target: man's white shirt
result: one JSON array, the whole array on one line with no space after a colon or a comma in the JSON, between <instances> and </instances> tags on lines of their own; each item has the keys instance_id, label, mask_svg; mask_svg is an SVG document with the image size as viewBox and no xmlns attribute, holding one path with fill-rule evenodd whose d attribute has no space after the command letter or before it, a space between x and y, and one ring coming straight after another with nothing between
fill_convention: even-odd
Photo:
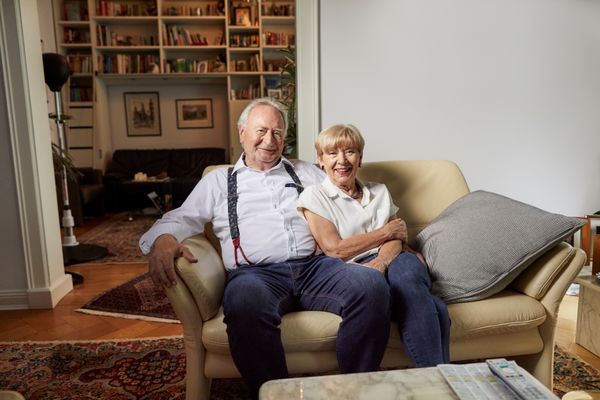
<instances>
[{"instance_id":1,"label":"man's white shirt","mask_svg":"<svg viewBox=\"0 0 600 400\"><path fill-rule=\"evenodd\" d=\"M237 174L237 190L238 198L237 211L241 247L251 264L280 262L312 255L315 249L315 243L305 219L297 212L298 192L292 179L282 164L287 162L293 166L304 188L323 181L324 173L312 164L302 161L290 161L284 158L276 165L267 171L259 171L246 167L241 157L233 167ZM180 242L187 238L204 231L204 224L212 221L214 234L219 238L224 264L228 270L236 267L230 231L228 213L227 168L220 168L209 173L201 179L181 207L167 213L150 228L140 239L139 244L143 254L148 254L154 241L162 234L171 234ZM247 263L239 250L237 259L241 265Z\"/></svg>"}]
</instances>

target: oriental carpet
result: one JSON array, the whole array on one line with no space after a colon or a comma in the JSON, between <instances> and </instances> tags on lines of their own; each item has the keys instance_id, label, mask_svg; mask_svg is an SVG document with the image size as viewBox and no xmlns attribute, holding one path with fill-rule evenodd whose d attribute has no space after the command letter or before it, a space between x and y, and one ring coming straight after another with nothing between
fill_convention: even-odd
<instances>
[{"instance_id":1,"label":"oriental carpet","mask_svg":"<svg viewBox=\"0 0 600 400\"><path fill-rule=\"evenodd\" d=\"M109 341L35 342L0 342L0 390L16 390L29 399L65 400L84 399L105 400L148 399L185 399L185 354L181 337L169 337L152 339ZM600 372L576 357L557 347L555 351L555 392L559 397L570 390L600 390ZM240 379L217 379L213 381L210 400L246 399L245 387Z\"/></svg>"},{"instance_id":2,"label":"oriental carpet","mask_svg":"<svg viewBox=\"0 0 600 400\"><path fill-rule=\"evenodd\" d=\"M106 247L109 253L105 258L85 263L87 264L108 263L137 263L146 262L145 257L141 253L138 247L138 242L141 235L149 229L158 217L145 215L134 216L132 220L128 220L128 213L119 213L82 234L77 237L79 242L93 244Z\"/></svg>"}]
</instances>

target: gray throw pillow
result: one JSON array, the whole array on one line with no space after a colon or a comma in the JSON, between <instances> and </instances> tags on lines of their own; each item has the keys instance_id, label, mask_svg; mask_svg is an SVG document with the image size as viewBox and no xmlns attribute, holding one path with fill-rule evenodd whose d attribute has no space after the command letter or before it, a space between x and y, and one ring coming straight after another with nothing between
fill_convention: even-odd
<instances>
[{"instance_id":1,"label":"gray throw pillow","mask_svg":"<svg viewBox=\"0 0 600 400\"><path fill-rule=\"evenodd\" d=\"M464 302L486 298L502 290L530 264L538 257L581 227L585 222L580 219L551 213L497 194L483 191L475 191L464 196L453 203L416 236L415 245L423 254L428 264L433 282L432 291L447 303Z\"/></svg>"}]
</instances>

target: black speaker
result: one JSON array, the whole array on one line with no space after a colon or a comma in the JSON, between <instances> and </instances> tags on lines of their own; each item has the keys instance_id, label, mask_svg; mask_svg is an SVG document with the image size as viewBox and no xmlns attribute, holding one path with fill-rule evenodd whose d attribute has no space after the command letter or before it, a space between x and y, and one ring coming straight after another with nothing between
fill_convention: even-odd
<instances>
[{"instance_id":1,"label":"black speaker","mask_svg":"<svg viewBox=\"0 0 600 400\"><path fill-rule=\"evenodd\" d=\"M55 53L43 53L43 62L45 82L52 92L59 92L64 84L68 79L70 75L70 68L67 59L63 55Z\"/></svg>"}]
</instances>

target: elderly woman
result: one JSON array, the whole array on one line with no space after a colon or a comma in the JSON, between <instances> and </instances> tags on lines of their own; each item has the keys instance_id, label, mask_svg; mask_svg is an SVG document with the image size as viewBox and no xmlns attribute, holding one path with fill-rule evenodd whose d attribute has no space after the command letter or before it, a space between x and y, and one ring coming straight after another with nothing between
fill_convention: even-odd
<instances>
[{"instance_id":1,"label":"elderly woman","mask_svg":"<svg viewBox=\"0 0 600 400\"><path fill-rule=\"evenodd\" d=\"M384 184L359 181L356 176L362 160L364 141L359 131L353 125L334 125L320 133L315 143L320 167L328 174L321 184L307 187L300 196L298 208L304 215L319 246L325 254L381 271L386 275L391 289L392 305L392 319L398 323L400 333L406 352L416 367L426 367L449 362L449 337L450 321L446 306L442 301L431 293L431 280L420 254L413 251L406 245L407 237L405 223L396 216L398 209L394 204L389 192ZM384 232L391 230L392 225L401 226L404 234L397 239L389 241Z\"/></svg>"}]
</instances>

